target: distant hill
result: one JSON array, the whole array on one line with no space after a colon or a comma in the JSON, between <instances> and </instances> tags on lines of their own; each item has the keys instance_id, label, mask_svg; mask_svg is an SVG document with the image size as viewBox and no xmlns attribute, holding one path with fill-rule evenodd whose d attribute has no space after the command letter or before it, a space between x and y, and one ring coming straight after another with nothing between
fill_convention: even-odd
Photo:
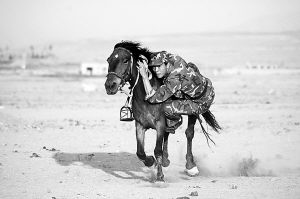
<instances>
[{"instance_id":1,"label":"distant hill","mask_svg":"<svg viewBox=\"0 0 300 199\"><path fill-rule=\"evenodd\" d=\"M246 67L246 63L254 63L260 65L275 65L287 68L300 68L300 62L299 52L300 46L300 31L280 32L241 32L209 32L182 34L148 35L140 36L133 36L116 39L103 39L99 38L91 39L85 39L77 41L59 42L44 44L46 46L51 45L54 59L37 62L37 67L42 66L47 66L51 67L64 65L77 67L79 71L80 63L95 62L102 64L107 64L106 59L112 53L114 45L122 40L128 40L141 42L143 46L148 48L152 51L166 50L172 53L180 55L189 62L193 62L201 68L211 69L218 68L235 68Z\"/></svg>"}]
</instances>

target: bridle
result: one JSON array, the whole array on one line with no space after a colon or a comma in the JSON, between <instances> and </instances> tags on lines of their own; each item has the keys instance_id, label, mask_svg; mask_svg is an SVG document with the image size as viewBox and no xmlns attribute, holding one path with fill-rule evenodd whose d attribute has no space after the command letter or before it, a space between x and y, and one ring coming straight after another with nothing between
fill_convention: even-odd
<instances>
[{"instance_id":1,"label":"bridle","mask_svg":"<svg viewBox=\"0 0 300 199\"><path fill-rule=\"evenodd\" d=\"M130 65L129 69L126 69L126 72L123 74L119 74L115 72L111 71L112 72L108 72L107 77L110 75L113 75L121 79L120 87L117 89L128 96L125 105L121 108L120 113L120 120L123 121L130 121L134 120L132 108L131 109L132 103L133 91L139 80L140 75L139 68L136 64L137 70L137 77L133 86L131 87L129 92L123 89L124 85L128 82L130 81L130 77L132 76L133 66L133 56L132 52L125 48L121 47L118 47L113 50L121 49L129 53L131 57L130 60ZM148 63L148 59L143 55L142 54L138 57L140 58ZM149 79L152 79L152 75L150 71L147 69Z\"/></svg>"},{"instance_id":2,"label":"bridle","mask_svg":"<svg viewBox=\"0 0 300 199\"><path fill-rule=\"evenodd\" d=\"M137 66L138 71L136 80L134 84L131 88L129 92L124 90L123 89L124 85L131 79L127 79L132 75L133 67L133 57L132 52L131 52L127 49L122 47L118 47L114 49L114 51L118 49L124 50L129 53L131 57L130 60L130 67L126 71L124 74L119 74L115 72L111 71L112 72L108 72L107 77L110 75L113 75L121 79L121 83L118 89L120 91L128 96L125 105L121 108L120 113L120 120L123 121L130 121L134 120L133 114L131 106L133 94L133 91L139 80L140 72L139 74L139 69Z\"/></svg>"},{"instance_id":3,"label":"bridle","mask_svg":"<svg viewBox=\"0 0 300 199\"><path fill-rule=\"evenodd\" d=\"M131 101L133 91L139 80L140 73L139 72L139 67L137 67L137 69L138 71L136 80L134 84L131 88L129 92L127 92L121 88L125 87L124 86L130 79L127 78L131 76L129 75L132 75L133 67L133 57L132 52L125 48L121 47L118 47L114 49L114 51L118 49L124 50L125 51L129 53L131 57L130 60L130 66L128 71L127 69L125 73L121 75L117 73L112 71L110 72L108 72L107 77L110 75L113 75L121 79L121 83L118 89L122 92L126 94L129 98L130 96L130 103ZM143 55L140 55L140 57L148 63L148 59ZM152 77L152 75L148 70L149 75L150 75L149 79L153 78Z\"/></svg>"},{"instance_id":4,"label":"bridle","mask_svg":"<svg viewBox=\"0 0 300 199\"><path fill-rule=\"evenodd\" d=\"M108 71L107 78L109 75L113 75L121 79L121 83L122 87L124 86L127 81L129 81L128 78L132 72L133 62L133 57L132 52L131 52L127 49L122 47L118 47L114 49L114 51L120 49L125 51L129 53L131 58L130 59L130 65L129 70L128 68L124 74L119 74L113 71L109 72Z\"/></svg>"}]
</instances>

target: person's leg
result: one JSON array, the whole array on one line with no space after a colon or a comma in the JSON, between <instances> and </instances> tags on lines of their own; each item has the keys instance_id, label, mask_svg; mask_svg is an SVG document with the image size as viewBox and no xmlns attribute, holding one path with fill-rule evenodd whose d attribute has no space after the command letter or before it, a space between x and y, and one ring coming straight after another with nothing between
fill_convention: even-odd
<instances>
[{"instance_id":1,"label":"person's leg","mask_svg":"<svg viewBox=\"0 0 300 199\"><path fill-rule=\"evenodd\" d=\"M210 83L211 88L210 86L209 89L209 91L207 95L196 101L194 102L198 104L198 109L197 114L199 115L206 112L210 107L212 104L214 100L215 94L213 87L212 87Z\"/></svg>"},{"instance_id":2,"label":"person's leg","mask_svg":"<svg viewBox=\"0 0 300 199\"><path fill-rule=\"evenodd\" d=\"M166 122L167 126L166 131L170 133L175 133L175 131L182 123L182 115L193 115L197 114L198 108L198 104L190 100L172 100L174 101L167 102L165 103L164 108L164 112L166 116Z\"/></svg>"},{"instance_id":3,"label":"person's leg","mask_svg":"<svg viewBox=\"0 0 300 199\"><path fill-rule=\"evenodd\" d=\"M182 124L182 116L180 115L167 115L166 113L166 129L165 129L167 133L171 133L174 134L176 129Z\"/></svg>"}]
</instances>

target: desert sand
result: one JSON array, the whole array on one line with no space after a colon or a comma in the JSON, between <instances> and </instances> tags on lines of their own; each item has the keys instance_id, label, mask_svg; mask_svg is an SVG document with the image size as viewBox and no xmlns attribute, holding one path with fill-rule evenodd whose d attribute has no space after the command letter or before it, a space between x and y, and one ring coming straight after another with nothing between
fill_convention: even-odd
<instances>
[{"instance_id":1,"label":"desert sand","mask_svg":"<svg viewBox=\"0 0 300 199\"><path fill-rule=\"evenodd\" d=\"M155 183L155 170L145 167L136 156L136 146L134 122L119 122L119 110L126 100L126 95L107 96L104 87L105 77L55 76L46 76L27 73L2 73L0 77L0 199L25 199L104 198L217 198L284 198L295 199L300 197L300 119L300 73L296 71L273 71L269 72L247 73L248 72L232 73L221 72L207 74L212 80L216 90L216 99L211 108L223 129L219 135L208 128L216 144L209 147L198 125L193 143L193 152L200 175L195 177L189 177L184 173L185 165L186 140L184 132L187 125L187 117L175 134L170 136L169 143L170 166L164 169L166 183ZM146 135L146 154L153 154L155 139L155 131L149 130Z\"/></svg>"}]
</instances>

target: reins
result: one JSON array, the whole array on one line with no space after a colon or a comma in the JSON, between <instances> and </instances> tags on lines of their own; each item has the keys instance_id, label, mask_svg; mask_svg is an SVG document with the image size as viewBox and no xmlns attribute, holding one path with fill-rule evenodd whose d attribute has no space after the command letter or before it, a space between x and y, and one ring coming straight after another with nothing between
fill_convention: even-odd
<instances>
[{"instance_id":1,"label":"reins","mask_svg":"<svg viewBox=\"0 0 300 199\"><path fill-rule=\"evenodd\" d=\"M127 92L126 91L122 89L124 85L118 89L120 90L120 91L128 96L127 100L125 104L125 106L131 107L131 104L133 95L133 91L138 82L140 74L138 70L138 74L135 82L133 86L130 90L131 91ZM139 71L138 67L137 68Z\"/></svg>"}]
</instances>

